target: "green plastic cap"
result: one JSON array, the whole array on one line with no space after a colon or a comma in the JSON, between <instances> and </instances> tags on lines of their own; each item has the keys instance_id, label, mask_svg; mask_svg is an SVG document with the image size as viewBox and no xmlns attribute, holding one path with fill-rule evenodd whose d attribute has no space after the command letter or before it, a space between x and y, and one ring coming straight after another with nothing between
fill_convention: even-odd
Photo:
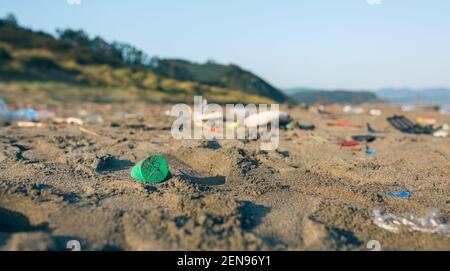
<instances>
[{"instance_id":1,"label":"green plastic cap","mask_svg":"<svg viewBox=\"0 0 450 271\"><path fill-rule=\"evenodd\" d=\"M131 177L140 181L152 183L158 183L163 181L167 176L169 171L168 168L168 164L164 157L160 155L154 155L156 156L151 156L146 159L139 162L132 168L131 173Z\"/></svg>"}]
</instances>

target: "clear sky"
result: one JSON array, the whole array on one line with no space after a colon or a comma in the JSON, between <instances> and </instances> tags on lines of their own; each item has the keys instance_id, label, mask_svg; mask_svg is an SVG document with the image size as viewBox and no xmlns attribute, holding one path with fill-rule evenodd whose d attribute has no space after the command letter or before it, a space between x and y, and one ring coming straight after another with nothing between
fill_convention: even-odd
<instances>
[{"instance_id":1,"label":"clear sky","mask_svg":"<svg viewBox=\"0 0 450 271\"><path fill-rule=\"evenodd\" d=\"M87 31L91 36L99 35L110 41L116 40L130 43L153 55L161 57L182 58L202 63L210 58L223 63L234 63L254 72L276 86L282 88L299 86L325 88L372 89L382 87L399 87L406 86L415 88L441 86L450 87L450 0L444 0L188 0L38 0L0 0L0 17L12 12L17 16L19 23L25 26L54 33L55 29L68 27ZM80 5L69 5L70 1L81 1Z\"/></svg>"}]
</instances>

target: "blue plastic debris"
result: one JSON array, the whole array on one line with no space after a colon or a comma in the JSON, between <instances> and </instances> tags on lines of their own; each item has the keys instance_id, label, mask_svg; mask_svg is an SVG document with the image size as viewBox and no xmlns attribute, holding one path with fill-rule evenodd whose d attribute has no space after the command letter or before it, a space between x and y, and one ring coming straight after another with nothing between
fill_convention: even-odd
<instances>
[{"instance_id":1,"label":"blue plastic debris","mask_svg":"<svg viewBox=\"0 0 450 271\"><path fill-rule=\"evenodd\" d=\"M376 151L371 149L367 149L366 152L366 154L371 155L375 155L380 154Z\"/></svg>"},{"instance_id":2,"label":"blue plastic debris","mask_svg":"<svg viewBox=\"0 0 450 271\"><path fill-rule=\"evenodd\" d=\"M403 192L396 194L398 193L385 193L389 196L397 198L406 199L410 197L410 193L406 190L401 191Z\"/></svg>"}]
</instances>

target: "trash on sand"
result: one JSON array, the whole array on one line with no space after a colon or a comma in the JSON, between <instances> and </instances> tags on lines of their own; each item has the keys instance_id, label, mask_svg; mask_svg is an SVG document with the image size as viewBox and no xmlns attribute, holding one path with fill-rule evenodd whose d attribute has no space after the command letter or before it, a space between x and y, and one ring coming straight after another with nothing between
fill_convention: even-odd
<instances>
[{"instance_id":1,"label":"trash on sand","mask_svg":"<svg viewBox=\"0 0 450 271\"><path fill-rule=\"evenodd\" d=\"M317 113L321 115L331 115L333 114L325 110L325 107L322 105L320 105L316 110Z\"/></svg>"},{"instance_id":2,"label":"trash on sand","mask_svg":"<svg viewBox=\"0 0 450 271\"><path fill-rule=\"evenodd\" d=\"M76 118L72 117L66 118L55 117L54 119L53 117L53 122L57 124L67 123L68 124L76 124L82 126L83 124L83 120Z\"/></svg>"},{"instance_id":3,"label":"trash on sand","mask_svg":"<svg viewBox=\"0 0 450 271\"><path fill-rule=\"evenodd\" d=\"M421 124L432 125L436 124L436 119L432 117L418 117L417 120L418 123Z\"/></svg>"},{"instance_id":4,"label":"trash on sand","mask_svg":"<svg viewBox=\"0 0 450 271\"><path fill-rule=\"evenodd\" d=\"M29 108L22 108L15 111L10 111L5 102L1 99L0 100L0 122L4 123L14 121L36 121L37 119L37 111L33 109Z\"/></svg>"},{"instance_id":5,"label":"trash on sand","mask_svg":"<svg viewBox=\"0 0 450 271\"><path fill-rule=\"evenodd\" d=\"M382 111L378 109L371 109L369 112L370 115L373 116L380 116L382 115Z\"/></svg>"},{"instance_id":6,"label":"trash on sand","mask_svg":"<svg viewBox=\"0 0 450 271\"><path fill-rule=\"evenodd\" d=\"M308 137L315 141L321 143L329 143L329 140L326 139L319 136L310 135L312 136Z\"/></svg>"},{"instance_id":7,"label":"trash on sand","mask_svg":"<svg viewBox=\"0 0 450 271\"><path fill-rule=\"evenodd\" d=\"M387 117L388 122L395 128L400 131L404 133L423 134L430 134L434 133L434 132L439 129L432 128L434 127L430 125L426 126L420 126L422 125L412 123L410 120L403 116L393 116L388 118Z\"/></svg>"},{"instance_id":8,"label":"trash on sand","mask_svg":"<svg viewBox=\"0 0 450 271\"><path fill-rule=\"evenodd\" d=\"M410 197L410 193L406 190L403 190L399 193L395 193L387 192L386 194L389 196L397 198L406 199Z\"/></svg>"},{"instance_id":9,"label":"trash on sand","mask_svg":"<svg viewBox=\"0 0 450 271\"><path fill-rule=\"evenodd\" d=\"M367 124L367 129L369 133L384 133L384 131L379 130L375 129L372 127L371 126L368 122Z\"/></svg>"},{"instance_id":10,"label":"trash on sand","mask_svg":"<svg viewBox=\"0 0 450 271\"><path fill-rule=\"evenodd\" d=\"M95 115L90 116L86 118L85 119L85 123L88 124L98 124L103 123L103 119L101 115L97 114Z\"/></svg>"},{"instance_id":11,"label":"trash on sand","mask_svg":"<svg viewBox=\"0 0 450 271\"><path fill-rule=\"evenodd\" d=\"M359 142L371 142L375 141L378 137L377 136L369 135L354 135L356 136L352 136L352 139Z\"/></svg>"},{"instance_id":12,"label":"trash on sand","mask_svg":"<svg viewBox=\"0 0 450 271\"><path fill-rule=\"evenodd\" d=\"M147 158L139 162L133 167L131 171L131 175L134 179L145 182L156 183L162 182L167 176L169 172L168 168L168 164L164 157L160 155L155 155Z\"/></svg>"},{"instance_id":13,"label":"trash on sand","mask_svg":"<svg viewBox=\"0 0 450 271\"><path fill-rule=\"evenodd\" d=\"M438 137L446 137L448 136L449 126L448 124L443 124L445 125L442 125L441 129L437 130L433 133L433 136Z\"/></svg>"},{"instance_id":14,"label":"trash on sand","mask_svg":"<svg viewBox=\"0 0 450 271\"><path fill-rule=\"evenodd\" d=\"M411 214L403 216L395 215L390 213L386 214L382 214L380 210L373 210L372 214L374 218L373 223L379 227L394 233L398 233L403 230L406 230L410 232L417 231L427 233L440 234L450 236L450 225L446 224L444 218L440 214L439 210L432 210L428 211L426 215L419 217L415 214Z\"/></svg>"},{"instance_id":15,"label":"trash on sand","mask_svg":"<svg viewBox=\"0 0 450 271\"><path fill-rule=\"evenodd\" d=\"M375 155L380 154L376 151L371 149L366 149L366 154L371 155Z\"/></svg>"},{"instance_id":16,"label":"trash on sand","mask_svg":"<svg viewBox=\"0 0 450 271\"><path fill-rule=\"evenodd\" d=\"M447 137L448 135L448 131L441 129L442 130L435 131L433 134L433 136L438 137Z\"/></svg>"},{"instance_id":17,"label":"trash on sand","mask_svg":"<svg viewBox=\"0 0 450 271\"><path fill-rule=\"evenodd\" d=\"M315 125L303 124L298 124L298 128L301 130L315 130L316 126L315 128Z\"/></svg>"},{"instance_id":18,"label":"trash on sand","mask_svg":"<svg viewBox=\"0 0 450 271\"><path fill-rule=\"evenodd\" d=\"M355 124L345 121L335 121L333 122L329 122L328 121L327 126L332 126L347 127L360 128L361 126L362 125Z\"/></svg>"},{"instance_id":19,"label":"trash on sand","mask_svg":"<svg viewBox=\"0 0 450 271\"><path fill-rule=\"evenodd\" d=\"M43 125L45 124L41 123L26 121L21 121L17 122L17 124L18 127L31 128L40 128L45 126Z\"/></svg>"},{"instance_id":20,"label":"trash on sand","mask_svg":"<svg viewBox=\"0 0 450 271\"><path fill-rule=\"evenodd\" d=\"M353 140L345 140L343 141L339 144L343 147L350 147L359 146L361 143L357 141Z\"/></svg>"},{"instance_id":21,"label":"trash on sand","mask_svg":"<svg viewBox=\"0 0 450 271\"><path fill-rule=\"evenodd\" d=\"M291 116L288 114L283 112L269 111L265 111L267 112L262 112L248 116L245 120L244 122L246 127L254 127L266 125L278 118L280 128L281 127L286 127L292 120Z\"/></svg>"},{"instance_id":22,"label":"trash on sand","mask_svg":"<svg viewBox=\"0 0 450 271\"><path fill-rule=\"evenodd\" d=\"M364 109L360 107L353 107L349 105L347 105L342 108L342 110L343 112L349 114L359 114L364 113Z\"/></svg>"}]
</instances>

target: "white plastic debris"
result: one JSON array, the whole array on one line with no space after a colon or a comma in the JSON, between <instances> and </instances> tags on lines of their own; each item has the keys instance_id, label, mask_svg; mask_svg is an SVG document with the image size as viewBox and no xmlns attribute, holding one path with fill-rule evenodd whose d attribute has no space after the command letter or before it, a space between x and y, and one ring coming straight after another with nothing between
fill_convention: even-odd
<instances>
[{"instance_id":1,"label":"white plastic debris","mask_svg":"<svg viewBox=\"0 0 450 271\"><path fill-rule=\"evenodd\" d=\"M349 105L347 105L342 108L342 110L343 112L349 114L359 114L364 113L364 109L360 107L353 107Z\"/></svg>"},{"instance_id":2,"label":"white plastic debris","mask_svg":"<svg viewBox=\"0 0 450 271\"><path fill-rule=\"evenodd\" d=\"M387 214L382 214L380 210L373 210L373 223L379 227L394 233L398 233L404 230L411 232L417 231L427 233L438 234L450 236L450 225L446 224L440 214L439 210L431 209L426 215L419 217L413 214L411 214L404 216L400 216L389 213Z\"/></svg>"},{"instance_id":3,"label":"white plastic debris","mask_svg":"<svg viewBox=\"0 0 450 271\"><path fill-rule=\"evenodd\" d=\"M63 123L72 124L76 124L82 126L83 124L83 120L76 118L71 117L67 118L65 118L55 117L53 120L54 123L59 124Z\"/></svg>"},{"instance_id":4,"label":"white plastic debris","mask_svg":"<svg viewBox=\"0 0 450 271\"><path fill-rule=\"evenodd\" d=\"M285 122L292 118L287 114L287 113L275 111L267 111L251 115L245 119L244 123L246 127L251 128L249 127L254 127L266 125L278 119L278 122L281 123Z\"/></svg>"},{"instance_id":5,"label":"white plastic debris","mask_svg":"<svg viewBox=\"0 0 450 271\"><path fill-rule=\"evenodd\" d=\"M373 116L380 116L382 115L382 111L378 109L371 109L369 112L370 115Z\"/></svg>"},{"instance_id":6,"label":"white plastic debris","mask_svg":"<svg viewBox=\"0 0 450 271\"><path fill-rule=\"evenodd\" d=\"M39 128L44 127L44 124L42 123L26 121L18 121L17 124L18 127L29 128Z\"/></svg>"},{"instance_id":7,"label":"white plastic debris","mask_svg":"<svg viewBox=\"0 0 450 271\"><path fill-rule=\"evenodd\" d=\"M439 130L434 132L433 135L433 136L438 137L447 137L448 135L448 131L443 129L441 129Z\"/></svg>"}]
</instances>

